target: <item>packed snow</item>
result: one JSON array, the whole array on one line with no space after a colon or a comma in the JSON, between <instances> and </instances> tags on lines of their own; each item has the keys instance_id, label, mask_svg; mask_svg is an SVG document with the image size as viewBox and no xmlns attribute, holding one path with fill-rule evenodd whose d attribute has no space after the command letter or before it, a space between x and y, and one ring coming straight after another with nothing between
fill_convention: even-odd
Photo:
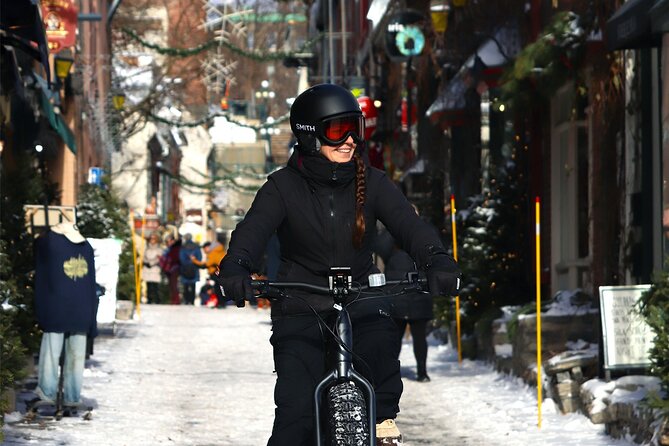
<instances>
[{"instance_id":1,"label":"packed snow","mask_svg":"<svg viewBox=\"0 0 669 446\"><path fill-rule=\"evenodd\" d=\"M91 422L72 416L59 421L44 419L28 424L23 422L25 407L22 401L34 397L29 391L19 394L17 411L5 416L5 445L82 445L183 445L256 446L265 444L271 431L274 407L272 399L274 379L271 348L269 311L250 308L209 309L204 307L143 305L139 320L118 323L115 335L107 334L96 339L94 354L87 362L82 393L85 402L93 407ZM538 425L536 391L516 378L498 374L487 363L467 360L458 363L456 351L431 336L428 366L431 383L415 382L415 366L410 339L405 339L401 355L404 391L397 423L404 435L406 445L462 446L539 444L545 446L632 446L632 442L615 440L604 434L602 425L595 425L581 414L561 415L550 398L543 402L541 429Z\"/></svg>"}]
</instances>

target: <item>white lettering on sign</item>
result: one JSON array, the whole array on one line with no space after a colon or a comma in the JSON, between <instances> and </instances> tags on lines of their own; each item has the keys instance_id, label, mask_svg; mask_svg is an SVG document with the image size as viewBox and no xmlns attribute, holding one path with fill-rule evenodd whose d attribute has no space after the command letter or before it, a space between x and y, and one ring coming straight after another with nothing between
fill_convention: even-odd
<instances>
[{"instance_id":1,"label":"white lettering on sign","mask_svg":"<svg viewBox=\"0 0 669 446\"><path fill-rule=\"evenodd\" d=\"M405 26L403 24L399 23L390 23L389 25L388 23L387 30L389 32L400 32L404 30L405 28Z\"/></svg>"}]
</instances>

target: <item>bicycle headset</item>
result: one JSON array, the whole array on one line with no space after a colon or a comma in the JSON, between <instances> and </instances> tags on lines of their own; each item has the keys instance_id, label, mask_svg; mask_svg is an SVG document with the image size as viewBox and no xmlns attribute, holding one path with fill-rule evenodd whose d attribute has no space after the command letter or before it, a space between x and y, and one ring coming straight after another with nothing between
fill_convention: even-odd
<instances>
[{"instance_id":1,"label":"bicycle headset","mask_svg":"<svg viewBox=\"0 0 669 446\"><path fill-rule=\"evenodd\" d=\"M291 107L290 114L290 121L291 129L298 141L297 148L306 154L318 152L321 145L339 146L351 135L357 145L364 143L365 122L358 102L351 92L341 86L333 84L318 84L304 91L296 98Z\"/></svg>"}]
</instances>

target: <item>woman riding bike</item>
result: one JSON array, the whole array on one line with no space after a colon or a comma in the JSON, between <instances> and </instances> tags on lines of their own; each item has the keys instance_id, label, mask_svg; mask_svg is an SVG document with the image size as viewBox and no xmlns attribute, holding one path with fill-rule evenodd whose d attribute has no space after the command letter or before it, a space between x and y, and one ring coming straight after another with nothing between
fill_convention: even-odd
<instances>
[{"instance_id":1,"label":"woman riding bike","mask_svg":"<svg viewBox=\"0 0 669 446\"><path fill-rule=\"evenodd\" d=\"M253 297L250 276L260 264L268 239L276 232L280 241L281 259L277 280L327 286L330 267L351 266L354 281L365 284L369 275L379 272L372 260L372 246L377 220L381 220L401 246L415 259L419 267L426 270L429 288L433 294L451 295L456 293L459 282L459 271L455 262L446 252L436 231L418 217L402 193L383 172L368 166L363 153L364 120L356 98L345 88L331 84L321 84L308 89L298 96L291 107L290 118L291 128L298 142L287 166L270 175L257 194L249 211L233 232L226 257L221 261L219 281L227 298L241 303ZM271 309L275 369L277 374L275 390L275 420L268 446L314 445L313 392L328 368L326 362L326 336L312 310L318 311L325 320L332 318L333 300L327 296L295 291L290 294L299 298L279 300ZM401 444L401 435L394 423L399 407L402 385L396 347L397 328L384 307L388 303L383 299L370 299L350 306L354 321L353 346L356 369L374 385L377 399L377 444Z\"/></svg>"}]
</instances>

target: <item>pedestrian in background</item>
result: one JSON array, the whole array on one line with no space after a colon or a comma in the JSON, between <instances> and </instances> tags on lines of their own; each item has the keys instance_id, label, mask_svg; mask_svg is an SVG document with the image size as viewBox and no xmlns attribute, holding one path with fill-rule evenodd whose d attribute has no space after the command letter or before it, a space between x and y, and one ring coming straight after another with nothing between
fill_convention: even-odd
<instances>
[{"instance_id":1,"label":"pedestrian in background","mask_svg":"<svg viewBox=\"0 0 669 446\"><path fill-rule=\"evenodd\" d=\"M427 339L428 323L434 318L433 299L430 293L413 292L403 296L391 297L391 308L390 313L398 328L397 350L398 358L401 351L403 338L408 325L411 334L414 356L416 360L416 380L420 382L430 382L426 369L428 348ZM384 273L387 280L401 280L406 279L409 272L418 273L415 262L408 253L401 248L386 228L382 228L377 234L375 242L375 251L381 258L384 264ZM418 209L413 205L414 212L419 215Z\"/></svg>"},{"instance_id":2,"label":"pedestrian in background","mask_svg":"<svg viewBox=\"0 0 669 446\"><path fill-rule=\"evenodd\" d=\"M215 279L214 275L218 269L218 265L225 255L226 251L224 246L225 238L219 235L214 243L209 242L205 242L202 247L205 254L205 260L200 260L195 256L191 256L191 261L200 268L206 268L208 274L208 278L205 284L200 290L199 295L201 299L201 304L205 306L208 302L211 294L216 291L215 283ZM224 307L225 303L224 299L216 299L217 301L215 306L220 307Z\"/></svg>"},{"instance_id":3,"label":"pedestrian in background","mask_svg":"<svg viewBox=\"0 0 669 446\"><path fill-rule=\"evenodd\" d=\"M179 255L180 267L179 269L180 279L183 289L183 294L184 304L189 305L194 305L195 295L195 286L199 279L199 267L193 262L192 257L198 261L202 261L202 254L200 246L192 240L192 234L186 233L183 237L184 240L181 246Z\"/></svg>"},{"instance_id":4,"label":"pedestrian in background","mask_svg":"<svg viewBox=\"0 0 669 446\"><path fill-rule=\"evenodd\" d=\"M414 292L403 296L391 297L391 315L398 327L398 357L401 350L403 337L408 326L411 334L414 355L416 360L416 381L429 383L430 379L426 371L426 365L428 349L427 338L427 330L429 321L434 318L432 297L430 293L420 292ZM386 262L384 273L388 280L399 280L406 279L408 272L417 272L416 266L411 256L396 245Z\"/></svg>"},{"instance_id":5,"label":"pedestrian in background","mask_svg":"<svg viewBox=\"0 0 669 446\"><path fill-rule=\"evenodd\" d=\"M181 302L178 285L180 265L179 255L182 241L172 234L168 234L166 238L166 248L160 259L160 265L163 272L167 277L168 279L170 294L170 303L174 305L179 305Z\"/></svg>"},{"instance_id":6,"label":"pedestrian in background","mask_svg":"<svg viewBox=\"0 0 669 446\"><path fill-rule=\"evenodd\" d=\"M147 303L154 304L160 303L159 289L161 280L160 258L163 252L163 247L159 244L160 240L157 234L153 233L149 238L149 241L144 251L143 260L142 278L146 283L146 293Z\"/></svg>"}]
</instances>

